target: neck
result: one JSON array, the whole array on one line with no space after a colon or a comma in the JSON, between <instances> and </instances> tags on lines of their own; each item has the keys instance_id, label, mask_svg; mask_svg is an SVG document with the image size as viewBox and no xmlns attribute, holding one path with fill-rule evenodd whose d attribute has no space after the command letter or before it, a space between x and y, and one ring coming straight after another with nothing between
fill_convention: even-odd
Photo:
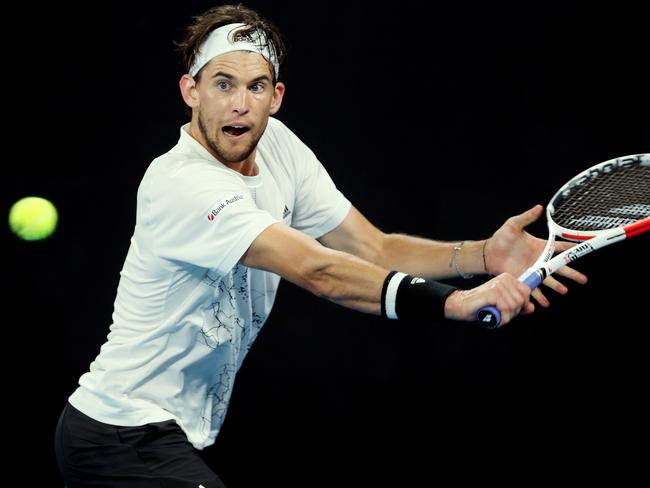
<instances>
[{"instance_id":1,"label":"neck","mask_svg":"<svg viewBox=\"0 0 650 488\"><path fill-rule=\"evenodd\" d=\"M259 173L259 169L255 161L256 150L255 149L248 158L242 162L234 163L219 161L223 164L233 170L236 171L245 176L255 176Z\"/></svg>"}]
</instances>

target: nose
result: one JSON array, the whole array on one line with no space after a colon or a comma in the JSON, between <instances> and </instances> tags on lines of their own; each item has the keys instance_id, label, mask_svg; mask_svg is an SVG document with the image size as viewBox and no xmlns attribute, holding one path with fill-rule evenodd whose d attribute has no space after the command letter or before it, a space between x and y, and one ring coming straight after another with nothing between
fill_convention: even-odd
<instances>
[{"instance_id":1,"label":"nose","mask_svg":"<svg viewBox=\"0 0 650 488\"><path fill-rule=\"evenodd\" d=\"M249 91L245 86L240 89L233 91L233 98L232 102L233 106L233 111L241 115L246 114L249 110Z\"/></svg>"}]
</instances>

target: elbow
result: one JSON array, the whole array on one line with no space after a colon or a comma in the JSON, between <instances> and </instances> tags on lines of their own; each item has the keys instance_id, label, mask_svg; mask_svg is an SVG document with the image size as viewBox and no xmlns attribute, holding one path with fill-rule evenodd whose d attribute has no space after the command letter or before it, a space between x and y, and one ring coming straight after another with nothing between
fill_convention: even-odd
<instances>
[{"instance_id":1,"label":"elbow","mask_svg":"<svg viewBox=\"0 0 650 488\"><path fill-rule=\"evenodd\" d=\"M311 293L320 298L323 298L329 300L336 300L337 295L336 292L337 288L334 277L328 271L329 266L313 270L309 278L309 283L307 288Z\"/></svg>"},{"instance_id":2,"label":"elbow","mask_svg":"<svg viewBox=\"0 0 650 488\"><path fill-rule=\"evenodd\" d=\"M304 280L303 287L319 298L331 300L336 300L338 295L337 292L340 288L335 273L337 252L328 251L306 263L306 268L303 273Z\"/></svg>"}]
</instances>

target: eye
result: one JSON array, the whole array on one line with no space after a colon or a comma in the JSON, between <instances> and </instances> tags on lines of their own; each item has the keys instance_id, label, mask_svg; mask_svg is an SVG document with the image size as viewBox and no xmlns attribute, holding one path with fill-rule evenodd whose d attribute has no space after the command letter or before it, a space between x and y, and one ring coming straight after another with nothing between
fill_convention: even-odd
<instances>
[{"instance_id":1,"label":"eye","mask_svg":"<svg viewBox=\"0 0 650 488\"><path fill-rule=\"evenodd\" d=\"M231 84L227 81L223 80L219 80L216 84L217 88L222 91L226 91L229 89L230 85Z\"/></svg>"},{"instance_id":2,"label":"eye","mask_svg":"<svg viewBox=\"0 0 650 488\"><path fill-rule=\"evenodd\" d=\"M253 93L260 93L264 90L264 86L263 83L259 82L261 83L256 83L251 86L251 88L250 88Z\"/></svg>"}]
</instances>

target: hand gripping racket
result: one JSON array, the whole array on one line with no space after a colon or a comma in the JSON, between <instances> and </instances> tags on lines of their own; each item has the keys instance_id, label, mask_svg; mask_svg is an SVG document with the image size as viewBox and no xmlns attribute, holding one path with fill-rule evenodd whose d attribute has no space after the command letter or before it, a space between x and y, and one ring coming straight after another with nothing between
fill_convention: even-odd
<instances>
[{"instance_id":1,"label":"hand gripping racket","mask_svg":"<svg viewBox=\"0 0 650 488\"><path fill-rule=\"evenodd\" d=\"M552 198L546 209L549 237L543 252L535 263L518 278L533 291L545 278L569 263L595 250L619 241L650 231L650 154L637 154L609 160L589 168L568 181ZM486 328L492 329L498 327L501 321L501 312L494 306L486 306L477 311L477 321ZM553 257L556 236L579 244Z\"/></svg>"}]
</instances>

